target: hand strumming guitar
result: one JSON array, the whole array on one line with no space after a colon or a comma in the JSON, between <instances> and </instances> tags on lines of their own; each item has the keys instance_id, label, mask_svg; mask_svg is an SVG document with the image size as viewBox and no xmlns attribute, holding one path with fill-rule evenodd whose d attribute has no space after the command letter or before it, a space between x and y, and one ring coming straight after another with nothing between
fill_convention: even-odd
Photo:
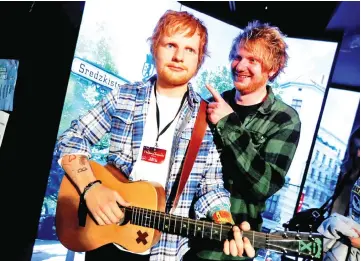
<instances>
[{"instance_id":1,"label":"hand strumming guitar","mask_svg":"<svg viewBox=\"0 0 361 261\"><path fill-rule=\"evenodd\" d=\"M88 209L98 224L98 225L113 224L119 223L123 220L124 216L123 212L120 209L117 204L118 203L123 206L127 206L131 205L127 202L116 192L99 183L94 183L85 193L84 198ZM65 155L62 159L62 166L64 170L76 185L81 193L83 193L84 189L87 185L96 180L90 166L89 162L86 156L80 155Z\"/></svg>"}]
</instances>

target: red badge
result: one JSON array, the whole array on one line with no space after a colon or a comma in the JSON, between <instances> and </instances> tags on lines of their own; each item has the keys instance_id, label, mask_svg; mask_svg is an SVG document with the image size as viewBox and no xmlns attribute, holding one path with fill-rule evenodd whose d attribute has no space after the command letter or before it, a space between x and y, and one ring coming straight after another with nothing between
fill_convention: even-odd
<instances>
[{"instance_id":1,"label":"red badge","mask_svg":"<svg viewBox=\"0 0 361 261\"><path fill-rule=\"evenodd\" d=\"M164 161L166 154L166 150L153 147L144 146L143 148L142 155L142 160L154 163L160 164Z\"/></svg>"}]
</instances>

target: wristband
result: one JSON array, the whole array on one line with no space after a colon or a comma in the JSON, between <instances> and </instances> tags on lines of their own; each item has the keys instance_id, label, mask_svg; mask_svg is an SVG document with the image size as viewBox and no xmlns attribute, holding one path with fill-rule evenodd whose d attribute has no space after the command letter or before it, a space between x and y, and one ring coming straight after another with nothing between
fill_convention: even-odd
<instances>
[{"instance_id":1,"label":"wristband","mask_svg":"<svg viewBox=\"0 0 361 261\"><path fill-rule=\"evenodd\" d=\"M94 181L89 183L84 189L83 193L81 195L81 200L85 200L85 198L84 198L86 193L91 187L97 183L101 183L100 184L102 183L101 180L96 180Z\"/></svg>"},{"instance_id":2,"label":"wristband","mask_svg":"<svg viewBox=\"0 0 361 261\"><path fill-rule=\"evenodd\" d=\"M86 220L86 216L88 211L85 201L84 197L86 193L91 187L97 183L103 183L99 180L95 180L95 181L89 183L84 189L84 190L80 196L80 198L78 210L78 218L79 226L85 227Z\"/></svg>"}]
</instances>

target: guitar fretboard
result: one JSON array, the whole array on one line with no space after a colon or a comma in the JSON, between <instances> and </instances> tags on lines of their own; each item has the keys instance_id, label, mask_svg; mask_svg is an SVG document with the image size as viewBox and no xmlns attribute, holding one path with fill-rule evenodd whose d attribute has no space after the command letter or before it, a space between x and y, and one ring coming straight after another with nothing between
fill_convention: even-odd
<instances>
[{"instance_id":1,"label":"guitar fretboard","mask_svg":"<svg viewBox=\"0 0 361 261\"><path fill-rule=\"evenodd\" d=\"M156 229L163 232L184 236L189 238L196 237L213 240L222 241L230 238L232 226L227 224L218 224L203 220L196 220L153 210L136 207L125 207L125 213L131 223L132 224ZM254 247L259 248L263 248L267 247L268 241L268 234L265 234L260 237L259 233L252 231L245 231L242 235L248 237Z\"/></svg>"}]
</instances>

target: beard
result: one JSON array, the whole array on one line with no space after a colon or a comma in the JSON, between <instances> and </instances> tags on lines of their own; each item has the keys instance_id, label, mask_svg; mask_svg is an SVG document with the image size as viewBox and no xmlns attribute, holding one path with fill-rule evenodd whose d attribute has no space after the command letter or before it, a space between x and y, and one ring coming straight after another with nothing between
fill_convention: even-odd
<instances>
[{"instance_id":1,"label":"beard","mask_svg":"<svg viewBox=\"0 0 361 261\"><path fill-rule=\"evenodd\" d=\"M236 76L234 72L232 75L235 88L243 95L249 94L266 85L268 81L268 78L266 74L263 74L262 77L257 79L258 78L248 77L250 78L244 80L244 82L237 81L237 74Z\"/></svg>"},{"instance_id":2,"label":"beard","mask_svg":"<svg viewBox=\"0 0 361 261\"><path fill-rule=\"evenodd\" d=\"M176 86L184 85L188 83L193 76L193 74L189 73L188 69L186 68L185 68L181 71L176 71L171 69L166 65L158 70L157 71L157 75L158 81L160 81L167 84L167 85Z\"/></svg>"}]
</instances>

